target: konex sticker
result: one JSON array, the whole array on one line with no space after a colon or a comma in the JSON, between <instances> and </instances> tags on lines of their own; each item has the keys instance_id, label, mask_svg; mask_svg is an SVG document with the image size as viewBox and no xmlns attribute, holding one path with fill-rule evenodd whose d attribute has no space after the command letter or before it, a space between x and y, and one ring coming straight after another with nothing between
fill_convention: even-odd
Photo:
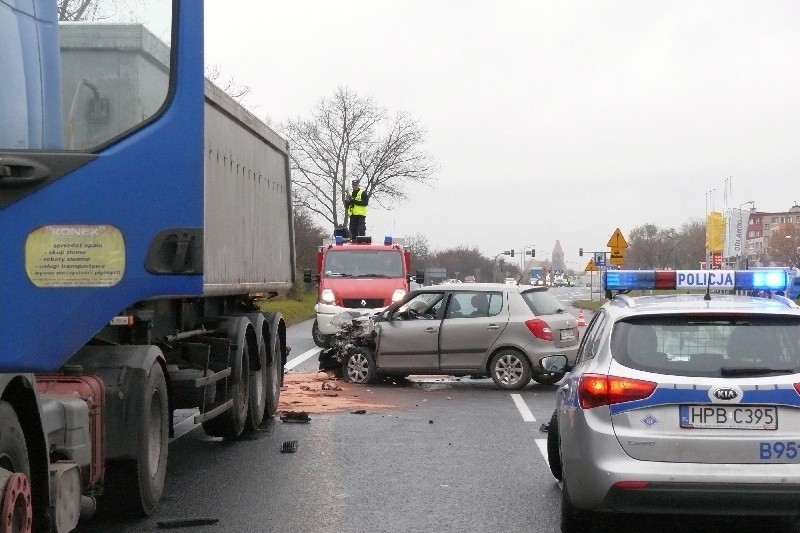
<instances>
[{"instance_id":1,"label":"konex sticker","mask_svg":"<svg viewBox=\"0 0 800 533\"><path fill-rule=\"evenodd\" d=\"M123 277L125 265L125 246L122 234L116 227L108 225L49 225L37 228L28 235L25 245L25 262L26 272L32 283L38 287L50 288L55 287L108 287L116 285Z\"/></svg>"},{"instance_id":2,"label":"konex sticker","mask_svg":"<svg viewBox=\"0 0 800 533\"><path fill-rule=\"evenodd\" d=\"M652 414L648 414L648 415L640 420L642 423L648 427L652 427L658 423L659 423L659 419L658 419L654 416Z\"/></svg>"}]
</instances>

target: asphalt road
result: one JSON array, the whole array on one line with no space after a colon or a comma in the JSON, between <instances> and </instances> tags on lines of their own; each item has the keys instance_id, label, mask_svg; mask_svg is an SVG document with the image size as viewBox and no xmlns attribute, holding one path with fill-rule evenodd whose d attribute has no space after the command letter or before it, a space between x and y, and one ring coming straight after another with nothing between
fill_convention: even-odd
<instances>
[{"instance_id":1,"label":"asphalt road","mask_svg":"<svg viewBox=\"0 0 800 533\"><path fill-rule=\"evenodd\" d=\"M514 394L497 389L490 379L414 377L402 386L390 383L364 386L364 394L381 393L394 394L400 407L386 411L368 410L366 414L313 414L308 424L287 424L271 418L254 436L231 444L207 436L198 427L171 443L165 494L153 517L129 520L103 515L80 525L78 531L144 532L158 530L160 521L181 518L212 518L216 524L179 529L200 532L495 532L559 532L560 488L550 473L545 456L546 434L539 430L552 414L556 387L533 383ZM781 524L766 521L714 520L703 518L670 519L649 517L620 517L609 531L781 531ZM299 356L316 353L310 337L310 321L288 329L293 371L316 370L316 356L297 364ZM575 299L578 288L554 289L557 297ZM281 453L284 441L297 441L297 453Z\"/></svg>"}]
</instances>

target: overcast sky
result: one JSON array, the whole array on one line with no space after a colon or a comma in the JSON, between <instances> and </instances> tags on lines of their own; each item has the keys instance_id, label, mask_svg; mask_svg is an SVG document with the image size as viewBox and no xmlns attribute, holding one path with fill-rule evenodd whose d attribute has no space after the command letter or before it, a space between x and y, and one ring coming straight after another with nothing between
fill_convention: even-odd
<instances>
[{"instance_id":1,"label":"overcast sky","mask_svg":"<svg viewBox=\"0 0 800 533\"><path fill-rule=\"evenodd\" d=\"M632 228L645 223L677 228L692 217L704 218L707 208L724 209L726 178L731 182L730 206L753 200L761 211L784 211L800 200L800 1L772 1L527 1L477 0L331 1L214 0L206 2L206 62L252 90L245 101L253 112L278 124L289 118L308 117L313 105L343 85L393 111L408 111L428 129L427 149L440 166L432 186L413 186L408 201L389 210L373 205L367 217L368 235L425 235L435 250L465 245L491 257L504 250L535 245L540 259L560 240L569 267L582 268L588 258L578 258L578 248L602 251L617 226L626 237Z\"/></svg>"}]
</instances>

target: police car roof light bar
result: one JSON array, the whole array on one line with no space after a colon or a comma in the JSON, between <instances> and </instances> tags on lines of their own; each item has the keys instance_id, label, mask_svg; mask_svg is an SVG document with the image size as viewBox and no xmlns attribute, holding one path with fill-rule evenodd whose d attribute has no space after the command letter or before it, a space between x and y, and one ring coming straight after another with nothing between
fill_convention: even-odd
<instances>
[{"instance_id":1,"label":"police car roof light bar","mask_svg":"<svg viewBox=\"0 0 800 533\"><path fill-rule=\"evenodd\" d=\"M617 270L608 270L603 273L603 281L606 291L637 290L657 290L712 289L758 291L780 291L785 290L789 283L789 277L784 270L677 270L655 270L651 271Z\"/></svg>"}]
</instances>

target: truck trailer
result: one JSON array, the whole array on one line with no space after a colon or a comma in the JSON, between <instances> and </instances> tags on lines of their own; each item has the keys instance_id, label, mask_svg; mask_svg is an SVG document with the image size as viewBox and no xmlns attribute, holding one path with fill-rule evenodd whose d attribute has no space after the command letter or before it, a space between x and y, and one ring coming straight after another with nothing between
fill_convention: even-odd
<instances>
[{"instance_id":1,"label":"truck trailer","mask_svg":"<svg viewBox=\"0 0 800 533\"><path fill-rule=\"evenodd\" d=\"M176 0L154 18L165 31L158 36L142 23L59 23L57 0L0 0L0 65L7 75L0 87L0 110L4 119L0 145L0 415L0 531L71 531L99 505L142 516L152 512L163 494L175 410L186 409L207 434L231 441L256 428L277 410L287 353L285 321L280 313L262 312L258 302L290 290L295 273L288 143L204 77L202 2Z\"/></svg>"}]
</instances>

